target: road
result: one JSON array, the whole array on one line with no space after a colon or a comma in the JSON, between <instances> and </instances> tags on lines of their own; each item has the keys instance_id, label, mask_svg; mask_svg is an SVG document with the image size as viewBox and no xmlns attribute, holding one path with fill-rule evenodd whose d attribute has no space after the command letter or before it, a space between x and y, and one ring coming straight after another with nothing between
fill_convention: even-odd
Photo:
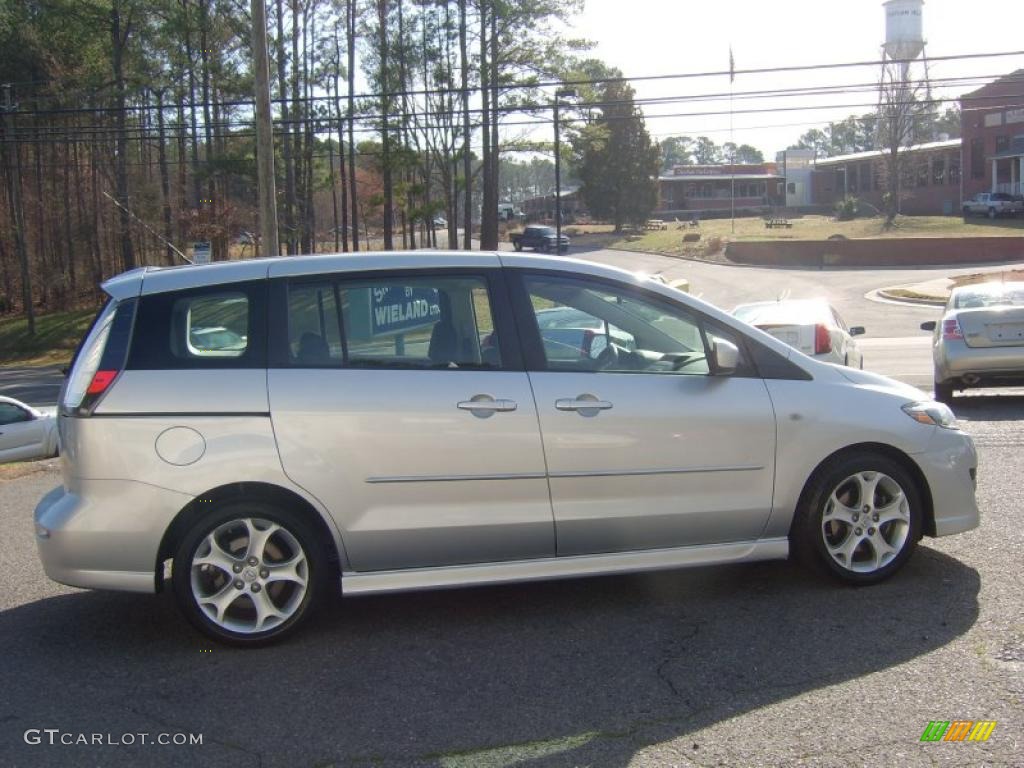
<instances>
[{"instance_id":1,"label":"road","mask_svg":"<svg viewBox=\"0 0 1024 768\"><path fill-rule=\"evenodd\" d=\"M212 645L187 627L167 594L152 596L80 591L48 582L35 556L30 512L38 498L59 480L55 462L38 463L27 476L0 482L0 654L4 660L0 704L0 766L354 766L464 768L511 766L878 766L1024 766L1024 627L1019 604L1023 588L1024 508L1019 504L1024 398L1014 393L958 399L957 414L979 443L981 528L966 535L923 542L907 568L891 582L865 589L840 588L789 563L767 563L648 575L338 600L290 643L247 653ZM928 383L927 337L913 330L936 310L877 305L862 296L880 285L925 279L915 272L768 270L730 268L605 251L590 257L691 279L696 293L724 306L790 289L793 295L827 295L851 323L867 325L867 365L916 384ZM125 734L202 733L202 747L26 744L25 732L34 729L126 742ZM921 744L919 738L929 720L996 720L989 742Z\"/></svg>"}]
</instances>

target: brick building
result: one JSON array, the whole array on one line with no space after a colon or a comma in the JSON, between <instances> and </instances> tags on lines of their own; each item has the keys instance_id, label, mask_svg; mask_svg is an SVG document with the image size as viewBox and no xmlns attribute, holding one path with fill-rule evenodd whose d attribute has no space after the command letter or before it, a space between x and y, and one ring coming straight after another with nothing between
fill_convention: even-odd
<instances>
[{"instance_id":1,"label":"brick building","mask_svg":"<svg viewBox=\"0 0 1024 768\"><path fill-rule=\"evenodd\" d=\"M965 172L963 189L964 199L979 192L998 191L1024 195L1024 99L1024 68L1007 75L961 97L961 126Z\"/></svg>"},{"instance_id":2,"label":"brick building","mask_svg":"<svg viewBox=\"0 0 1024 768\"><path fill-rule=\"evenodd\" d=\"M904 149L903 172L900 187L899 212L908 215L931 215L959 213L961 196L961 140L955 139L915 145ZM882 151L869 151L848 155L817 159L811 174L812 204L818 206L830 206L847 196L851 196L880 210L884 209L883 197L886 186L883 182L885 165Z\"/></svg>"}]
</instances>

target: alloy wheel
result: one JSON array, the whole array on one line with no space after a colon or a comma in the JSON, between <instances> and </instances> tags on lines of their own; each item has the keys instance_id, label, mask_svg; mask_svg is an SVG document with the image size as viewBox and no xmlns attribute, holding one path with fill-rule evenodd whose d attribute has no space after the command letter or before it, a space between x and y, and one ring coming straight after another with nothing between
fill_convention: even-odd
<instances>
[{"instance_id":1,"label":"alloy wheel","mask_svg":"<svg viewBox=\"0 0 1024 768\"><path fill-rule=\"evenodd\" d=\"M849 476L836 485L825 502L821 522L821 533L828 554L841 568L860 574L869 574L881 570L900 554L907 544L911 526L910 503L904 490L897 481L885 473L874 471L862 471Z\"/></svg>"},{"instance_id":2,"label":"alloy wheel","mask_svg":"<svg viewBox=\"0 0 1024 768\"><path fill-rule=\"evenodd\" d=\"M206 535L195 548L191 563L190 579L192 596L196 604L210 622L223 629L240 634L262 633L280 626L298 612L309 587L309 564L307 556L295 535L279 523L256 517L243 517L220 524Z\"/></svg>"}]
</instances>

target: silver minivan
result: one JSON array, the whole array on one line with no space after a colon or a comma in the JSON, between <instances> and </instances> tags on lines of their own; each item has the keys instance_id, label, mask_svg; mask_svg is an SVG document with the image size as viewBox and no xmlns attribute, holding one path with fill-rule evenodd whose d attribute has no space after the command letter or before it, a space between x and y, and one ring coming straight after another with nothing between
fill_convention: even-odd
<instances>
[{"instance_id":1,"label":"silver minivan","mask_svg":"<svg viewBox=\"0 0 1024 768\"><path fill-rule=\"evenodd\" d=\"M155 592L169 582L184 613L200 630L221 641L251 646L287 635L330 593L358 594L755 561L796 556L847 583L870 584L890 576L906 562L920 537L954 534L977 527L975 447L947 409L918 391L877 375L817 362L706 303L642 276L576 260L508 253L416 252L297 257L130 271L103 284L109 298L76 354L60 403L63 484L39 501L34 530L45 571L55 581L82 587Z\"/></svg>"}]
</instances>

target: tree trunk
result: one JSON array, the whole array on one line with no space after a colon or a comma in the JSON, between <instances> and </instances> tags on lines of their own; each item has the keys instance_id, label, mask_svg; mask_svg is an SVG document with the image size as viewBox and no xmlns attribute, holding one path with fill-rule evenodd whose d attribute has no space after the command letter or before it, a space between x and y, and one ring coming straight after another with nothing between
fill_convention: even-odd
<instances>
[{"instance_id":1,"label":"tree trunk","mask_svg":"<svg viewBox=\"0 0 1024 768\"><path fill-rule=\"evenodd\" d=\"M173 265L175 261L175 253L169 244L173 237L170 192L170 181L166 154L164 118L163 89L156 91L157 99L158 151L158 159L162 196L162 209L164 226L165 248L165 255L168 265Z\"/></svg>"},{"instance_id":2,"label":"tree trunk","mask_svg":"<svg viewBox=\"0 0 1024 768\"><path fill-rule=\"evenodd\" d=\"M467 35L467 15L466 0L459 0L459 30L463 139L462 153L463 157L463 180L464 192L463 221L464 233L463 248L471 251L472 219L472 159L471 146L472 132L470 119L469 66ZM456 227L452 226L448 229L450 238L453 242L457 238L457 234L453 236Z\"/></svg>"},{"instance_id":3,"label":"tree trunk","mask_svg":"<svg viewBox=\"0 0 1024 768\"><path fill-rule=\"evenodd\" d=\"M284 18L283 0L276 0L276 12L277 38L275 42L277 65L278 86L283 125L282 140L282 152L285 168L285 242L288 255L295 255L296 251L294 241L296 229L295 217L296 197L295 167L292 148L286 70L286 57L283 19Z\"/></svg>"},{"instance_id":4,"label":"tree trunk","mask_svg":"<svg viewBox=\"0 0 1024 768\"><path fill-rule=\"evenodd\" d=\"M348 114L349 158L349 197L351 208L351 228L353 251L359 252L359 238L358 227L360 219L358 207L355 146L354 135L355 107L355 53L357 18L357 0L347 0L347 25L346 29L348 66L348 97L347 110Z\"/></svg>"},{"instance_id":5,"label":"tree trunk","mask_svg":"<svg viewBox=\"0 0 1024 768\"><path fill-rule=\"evenodd\" d=\"M482 140L482 156L480 236L480 246L482 250L497 247L491 244L493 238L490 231L492 222L490 216L493 187L491 156L491 140L492 136L490 128L491 115L490 102L491 98L488 33L487 3L482 1L480 5L480 67L482 110L481 122Z\"/></svg>"},{"instance_id":6,"label":"tree trunk","mask_svg":"<svg viewBox=\"0 0 1024 768\"><path fill-rule=\"evenodd\" d=\"M35 336L35 317L32 296L32 282L25 237L25 227L21 196L21 172L20 149L16 141L16 135L10 99L10 86L7 86L7 110L3 148L4 171L8 186L8 197L11 221L14 231L15 248L20 270L23 308L26 316L28 335ZM8 155L13 154L13 162Z\"/></svg>"},{"instance_id":7,"label":"tree trunk","mask_svg":"<svg viewBox=\"0 0 1024 768\"><path fill-rule=\"evenodd\" d=\"M110 12L110 29L112 45L112 61L116 99L116 189L118 201L126 208L119 208L119 227L121 262L121 268L125 271L135 268L136 264L131 235L131 220L126 209L130 202L128 195L126 113L126 86L124 76L124 54L131 27L130 18L122 30L122 21L120 13L120 3L115 1Z\"/></svg>"},{"instance_id":8,"label":"tree trunk","mask_svg":"<svg viewBox=\"0 0 1024 768\"><path fill-rule=\"evenodd\" d=\"M340 68L341 59L339 38L335 28L335 49L337 65L334 71L333 79L334 85L334 100L335 116L338 125L339 175L341 183L341 213L342 247L345 252L349 252L349 218L345 158L344 133L344 122L342 118L338 72ZM337 213L335 213L335 226L338 226Z\"/></svg>"},{"instance_id":9,"label":"tree trunk","mask_svg":"<svg viewBox=\"0 0 1024 768\"><path fill-rule=\"evenodd\" d=\"M377 11L379 27L379 53L380 59L379 78L382 95L381 101L382 165L384 208L384 250L393 250L393 185L390 152L390 131L389 118L391 95L391 84L389 74L388 7L389 0L377 0Z\"/></svg>"}]
</instances>

